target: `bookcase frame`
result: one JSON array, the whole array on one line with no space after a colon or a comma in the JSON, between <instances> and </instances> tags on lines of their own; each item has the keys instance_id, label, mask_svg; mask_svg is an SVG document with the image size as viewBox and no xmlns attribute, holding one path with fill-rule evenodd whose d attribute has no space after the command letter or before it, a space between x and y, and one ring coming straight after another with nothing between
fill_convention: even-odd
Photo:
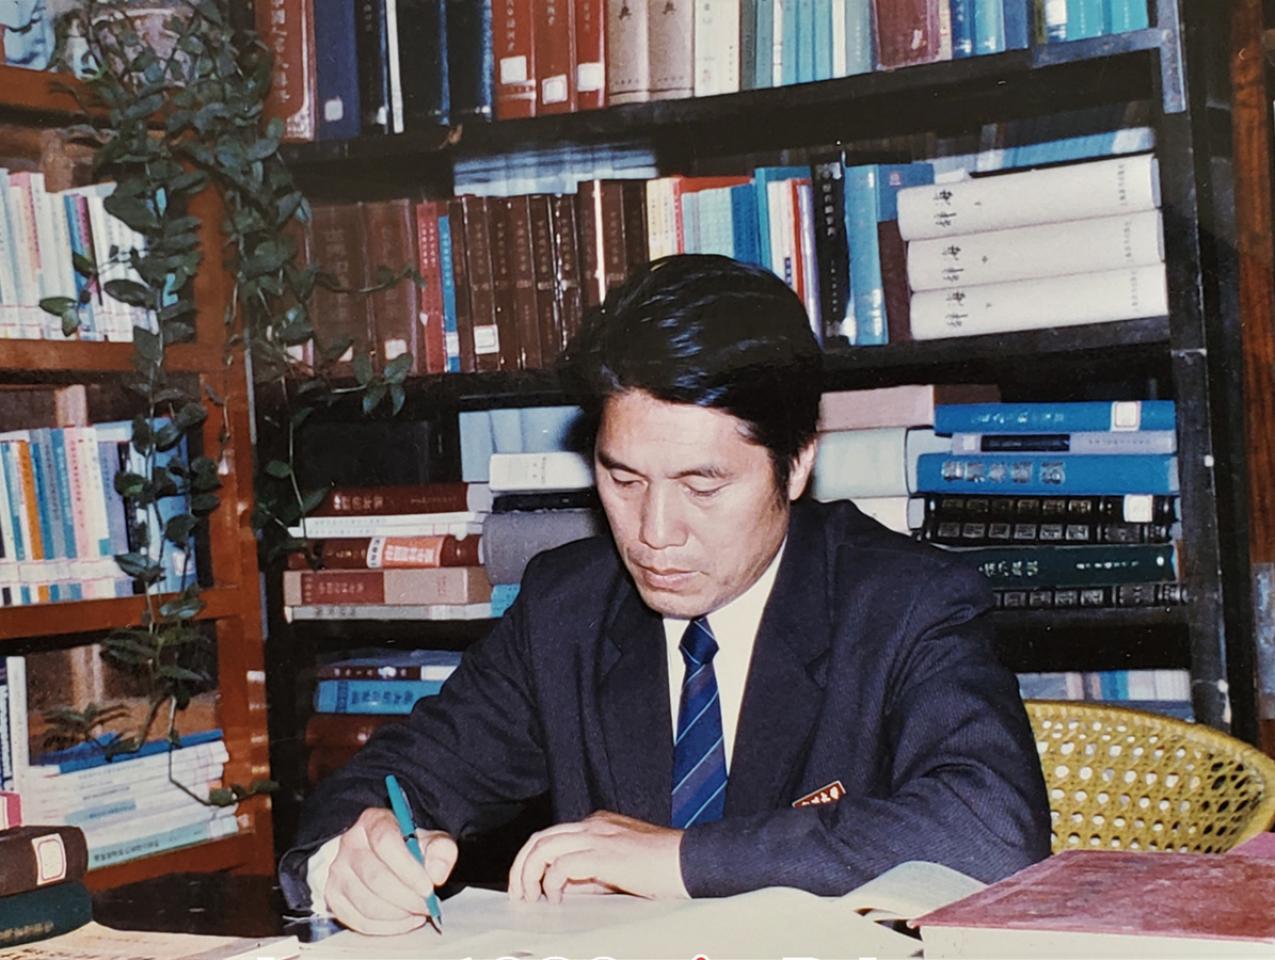
<instances>
[{"instance_id":1,"label":"bookcase frame","mask_svg":"<svg viewBox=\"0 0 1275 960\"><path fill-rule=\"evenodd\" d=\"M266 722L264 638L255 534L251 526L254 449L250 392L242 351L226 351L225 309L232 295L227 274L219 268L222 245L220 202L210 190L194 199L190 212L201 219L201 244L206 260L194 282L196 336L192 342L169 348L168 369L193 376L200 396L211 394L225 399L225 407L213 407L202 427L203 449L217 450L226 431L220 507L208 517L207 535L212 585L201 593L207 605L197 619L212 623L217 643L218 713L230 757L225 768L226 781L247 784L270 776ZM102 889L178 871L230 870L261 874L274 871L271 799L261 794L239 803L239 832L225 838L91 871L86 880L91 888ZM133 344L43 340L0 340L0 384L117 382L133 371ZM0 608L0 654L25 653L32 641L81 638L114 628L140 625L144 598L129 597ZM56 128L75 122L78 109L68 89L77 84L67 76L0 66L0 124L38 129Z\"/></svg>"},{"instance_id":2,"label":"bookcase frame","mask_svg":"<svg viewBox=\"0 0 1275 960\"><path fill-rule=\"evenodd\" d=\"M1258 711L1258 649L1275 645L1275 609L1255 614L1254 570L1268 597L1275 594L1275 510L1263 493L1275 464L1271 411L1275 393L1272 327L1270 142L1271 106L1261 68L1252 66L1264 6L1270 24L1275 0L1239 0L1234 6L1179 0L1151 0L1154 26L1140 31L808 84L487 124L468 123L448 137L431 128L395 136L288 145L283 152L305 189L336 199L363 199L411 187L450 192L452 158L564 143L650 142L661 174L737 173L752 163L803 163L840 149L860 163L886 159L868 138L976 129L978 124L1091 105L1143 100L1150 102L1160 167L1170 307L1168 316L1112 323L829 351L825 364L828 389L924 382L1055 382L1092 373L1129 385L1129 400L1151 379L1168 385L1177 404L1183 538L1179 567L1191 601L1182 607L1055 611L996 611L993 616L1002 657L1018 671L1189 667L1194 715L1203 722L1256 743L1260 716L1275 715L1275 691L1266 712ZM288 636L289 672L271 671L275 735L299 742L296 667L317 655L384 640L409 645L460 643L483 632L480 626L394 623L283 624L272 573L271 632ZM452 418L461 409L564 401L552 372L435 375L410 382L406 416ZM275 758L285 777L304 768L295 756Z\"/></svg>"}]
</instances>

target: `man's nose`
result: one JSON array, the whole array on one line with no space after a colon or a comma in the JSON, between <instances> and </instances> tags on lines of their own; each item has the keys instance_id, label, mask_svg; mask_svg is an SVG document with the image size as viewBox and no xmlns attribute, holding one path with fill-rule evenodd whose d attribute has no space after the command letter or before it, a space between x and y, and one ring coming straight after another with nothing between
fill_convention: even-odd
<instances>
[{"instance_id":1,"label":"man's nose","mask_svg":"<svg viewBox=\"0 0 1275 960\"><path fill-rule=\"evenodd\" d=\"M643 498L640 527L640 536L643 543L654 550L682 544L685 538L684 527L672 492L653 485L648 487Z\"/></svg>"}]
</instances>

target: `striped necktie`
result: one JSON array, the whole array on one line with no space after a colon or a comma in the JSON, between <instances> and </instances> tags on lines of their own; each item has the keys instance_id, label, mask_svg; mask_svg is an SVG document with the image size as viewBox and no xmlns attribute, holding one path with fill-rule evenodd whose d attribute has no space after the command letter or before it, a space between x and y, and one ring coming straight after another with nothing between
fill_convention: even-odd
<instances>
[{"instance_id":1,"label":"striped necktie","mask_svg":"<svg viewBox=\"0 0 1275 960\"><path fill-rule=\"evenodd\" d=\"M688 623L680 644L686 670L681 692L674 752L671 826L680 829L721 818L723 814L727 773L718 687L711 660L719 649L707 620L701 617Z\"/></svg>"}]
</instances>

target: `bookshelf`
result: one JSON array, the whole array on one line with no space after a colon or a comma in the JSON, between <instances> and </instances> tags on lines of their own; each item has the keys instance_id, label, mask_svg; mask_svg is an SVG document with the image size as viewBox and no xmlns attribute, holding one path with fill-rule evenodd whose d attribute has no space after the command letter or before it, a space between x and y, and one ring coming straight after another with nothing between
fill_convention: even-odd
<instances>
[{"instance_id":1,"label":"bookshelf","mask_svg":"<svg viewBox=\"0 0 1275 960\"><path fill-rule=\"evenodd\" d=\"M1123 322L829 351L825 363L829 390L922 382L997 382L1007 399L1075 400L1085 379L1116 386L1121 398L1166 397L1177 401L1183 534L1180 572L1191 602L1179 608L995 612L998 645L1006 662L1018 670L1084 670L1166 667L1190 669L1195 718L1255 742L1264 717L1275 716L1275 692L1259 698L1258 668L1263 644L1272 646L1269 597L1275 570L1275 508L1264 490L1275 464L1270 409L1274 395L1271 324L1271 104L1260 51L1262 2L1242 0L1230 16L1184 0L1151 0L1153 27L1135 32L814 83L695 99L662 101L576 113L351 140L288 145L284 153L306 189L325 199L349 200L405 189L451 190L451 162L540 146L640 140L651 148L660 174L731 174L762 164L799 164L840 151L865 163L883 159L880 138L978 131L979 125L1098 105L1149 101L1161 176L1170 308L1167 316ZM412 380L404 415L454 425L456 410L563 401L551 372L518 373L450 374ZM296 660L377 642L418 645L479 635L483 627L464 623L455 633L430 623L281 623L277 599L271 601L272 631L282 632ZM271 697L287 715L294 676L286 676ZM276 736L286 735L289 718L275 715Z\"/></svg>"},{"instance_id":2,"label":"bookshelf","mask_svg":"<svg viewBox=\"0 0 1275 960\"><path fill-rule=\"evenodd\" d=\"M191 212L203 220L201 243L209 255L206 268L196 280L194 295L199 307L194 341L171 349L171 369L191 378L201 395L214 394L225 399L225 408L214 408L202 428L202 448L216 450L223 429L228 435L219 506L206 525L209 584L201 595L208 606L198 617L215 631L218 678L218 717L230 756L225 768L225 782L247 783L269 777L262 623L255 535L251 525L253 455L249 388L242 357L225 353L223 311L231 292L216 267L216 253L221 247L219 202L207 192L196 199ZM221 839L90 871L86 882L93 889L103 889L178 871L230 870L267 875L274 869L270 797L259 795L239 804L237 833ZM9 654L91 642L113 628L139 625L144 606L141 597L131 597L0 608L0 653ZM132 369L133 344L40 340L5 340L0 348L0 389L15 385L85 383L119 388ZM9 131L49 131L75 121L76 102L64 89L76 83L64 76L0 67L0 125L6 133L0 154L12 158L23 139L6 137Z\"/></svg>"}]
</instances>

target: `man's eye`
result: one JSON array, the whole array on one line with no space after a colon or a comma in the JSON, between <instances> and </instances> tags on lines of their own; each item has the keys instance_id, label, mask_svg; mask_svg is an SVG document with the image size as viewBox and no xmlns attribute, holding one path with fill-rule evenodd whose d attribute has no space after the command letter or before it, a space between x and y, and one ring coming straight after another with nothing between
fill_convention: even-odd
<instances>
[{"instance_id":1,"label":"man's eye","mask_svg":"<svg viewBox=\"0 0 1275 960\"><path fill-rule=\"evenodd\" d=\"M611 481L615 486L623 488L636 486L639 482L637 478L621 477L611 473Z\"/></svg>"},{"instance_id":2,"label":"man's eye","mask_svg":"<svg viewBox=\"0 0 1275 960\"><path fill-rule=\"evenodd\" d=\"M690 494L697 499L710 499L719 493L722 488L720 487L704 488L688 487Z\"/></svg>"}]
</instances>

